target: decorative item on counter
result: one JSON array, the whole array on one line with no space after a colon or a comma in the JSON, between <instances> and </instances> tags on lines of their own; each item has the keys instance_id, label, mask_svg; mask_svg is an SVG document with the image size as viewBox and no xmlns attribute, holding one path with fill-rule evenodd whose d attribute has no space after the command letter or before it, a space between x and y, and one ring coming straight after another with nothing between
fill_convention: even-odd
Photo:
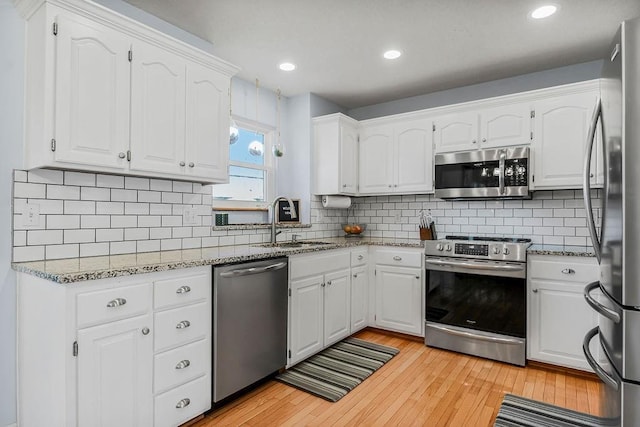
<instances>
[{"instance_id":1,"label":"decorative item on counter","mask_svg":"<svg viewBox=\"0 0 640 427\"><path fill-rule=\"evenodd\" d=\"M429 208L428 213L425 213L424 209L421 209L419 215L419 228L420 240L433 240L437 239L435 228L435 224L432 218L431 211Z\"/></svg>"},{"instance_id":2,"label":"decorative item on counter","mask_svg":"<svg viewBox=\"0 0 640 427\"><path fill-rule=\"evenodd\" d=\"M326 195L322 197L322 202L323 208L342 209L346 209L351 207L351 198L347 196L336 196Z\"/></svg>"},{"instance_id":3,"label":"decorative item on counter","mask_svg":"<svg viewBox=\"0 0 640 427\"><path fill-rule=\"evenodd\" d=\"M292 214L291 208L287 200L278 200L276 204L276 211L277 215L276 219L276 223L300 223L300 199L292 199L296 213L295 218Z\"/></svg>"},{"instance_id":4,"label":"decorative item on counter","mask_svg":"<svg viewBox=\"0 0 640 427\"><path fill-rule=\"evenodd\" d=\"M345 237L362 237L363 233L366 229L366 225L355 221L350 221L349 217L353 208L349 208L347 215L347 220L346 224L342 224L342 228L345 233ZM329 196L324 196L327 197Z\"/></svg>"}]
</instances>

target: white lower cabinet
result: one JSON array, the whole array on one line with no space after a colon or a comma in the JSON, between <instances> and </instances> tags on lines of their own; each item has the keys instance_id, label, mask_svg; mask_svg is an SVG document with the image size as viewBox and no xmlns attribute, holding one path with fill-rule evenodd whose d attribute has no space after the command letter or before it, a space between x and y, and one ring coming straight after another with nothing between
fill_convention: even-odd
<instances>
[{"instance_id":1,"label":"white lower cabinet","mask_svg":"<svg viewBox=\"0 0 640 427\"><path fill-rule=\"evenodd\" d=\"M26 426L177 426L211 408L211 266L194 268L64 284L60 284L22 273L18 273L18 424Z\"/></svg>"},{"instance_id":2,"label":"white lower cabinet","mask_svg":"<svg viewBox=\"0 0 640 427\"><path fill-rule=\"evenodd\" d=\"M308 357L322 349L350 335L350 285L350 250L332 250L317 253L298 255L290 257L289 273L290 285L289 336L289 360L288 367Z\"/></svg>"},{"instance_id":3,"label":"white lower cabinet","mask_svg":"<svg viewBox=\"0 0 640 427\"><path fill-rule=\"evenodd\" d=\"M414 335L423 336L424 312L423 251L418 249L394 248L381 248L375 250L375 310L374 321L375 325L382 328Z\"/></svg>"},{"instance_id":4,"label":"white lower cabinet","mask_svg":"<svg viewBox=\"0 0 640 427\"><path fill-rule=\"evenodd\" d=\"M574 368L591 371L582 351L582 341L587 331L598 325L598 314L589 307L583 296L583 290L587 283L597 280L599 276L599 269L595 258L564 256L530 255L528 261L528 326L527 355L528 359ZM592 354L599 354L598 349L594 346Z\"/></svg>"}]
</instances>

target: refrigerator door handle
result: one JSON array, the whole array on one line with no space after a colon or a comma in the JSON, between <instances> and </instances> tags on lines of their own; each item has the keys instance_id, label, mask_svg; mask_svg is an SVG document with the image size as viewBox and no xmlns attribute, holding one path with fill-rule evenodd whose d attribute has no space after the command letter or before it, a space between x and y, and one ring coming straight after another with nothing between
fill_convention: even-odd
<instances>
[{"instance_id":1,"label":"refrigerator door handle","mask_svg":"<svg viewBox=\"0 0 640 427\"><path fill-rule=\"evenodd\" d=\"M592 243L598 263L600 263L601 257L601 243L597 233L592 210L592 203L590 193L591 162L597 127L597 123L602 113L602 107L600 98L598 98L594 110L588 134L587 145L587 149L585 155L583 174L583 195L585 206L587 220L587 224Z\"/></svg>"},{"instance_id":2,"label":"refrigerator door handle","mask_svg":"<svg viewBox=\"0 0 640 427\"><path fill-rule=\"evenodd\" d=\"M621 322L621 317L619 313L603 305L591 296L591 292L596 289L600 288L600 284L599 280L594 282L590 283L584 288L583 294L586 301L596 312L618 324ZM608 296L603 293L603 297L608 298Z\"/></svg>"},{"instance_id":3,"label":"refrigerator door handle","mask_svg":"<svg viewBox=\"0 0 640 427\"><path fill-rule=\"evenodd\" d=\"M595 336L599 334L599 327L596 327L587 332L584 338L583 343L583 352L587 361L591 367L601 380L607 385L615 390L616 392L619 391L620 383L613 377L606 372L597 362L591 353L589 346L590 342Z\"/></svg>"}]
</instances>

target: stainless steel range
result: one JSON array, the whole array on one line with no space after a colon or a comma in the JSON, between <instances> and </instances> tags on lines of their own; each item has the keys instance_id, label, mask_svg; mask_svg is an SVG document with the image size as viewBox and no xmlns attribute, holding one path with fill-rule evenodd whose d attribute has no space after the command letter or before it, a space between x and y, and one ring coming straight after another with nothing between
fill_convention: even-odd
<instances>
[{"instance_id":1,"label":"stainless steel range","mask_svg":"<svg viewBox=\"0 0 640 427\"><path fill-rule=\"evenodd\" d=\"M443 240L425 241L426 290L425 345L488 358L524 366L526 353L526 251L531 239L520 239L466 236L448 236Z\"/></svg>"}]
</instances>

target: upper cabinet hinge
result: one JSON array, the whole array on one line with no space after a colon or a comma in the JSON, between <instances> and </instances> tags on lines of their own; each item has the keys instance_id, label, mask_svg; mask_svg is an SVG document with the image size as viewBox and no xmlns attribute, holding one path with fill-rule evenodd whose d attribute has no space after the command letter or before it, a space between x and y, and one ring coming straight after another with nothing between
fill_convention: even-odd
<instances>
[{"instance_id":1,"label":"upper cabinet hinge","mask_svg":"<svg viewBox=\"0 0 640 427\"><path fill-rule=\"evenodd\" d=\"M56 141L55 139L51 139L51 143L50 148L51 146L51 151L55 152L56 150Z\"/></svg>"},{"instance_id":2,"label":"upper cabinet hinge","mask_svg":"<svg viewBox=\"0 0 640 427\"><path fill-rule=\"evenodd\" d=\"M436 126L434 123L432 126L432 131L435 132L436 130Z\"/></svg>"},{"instance_id":3,"label":"upper cabinet hinge","mask_svg":"<svg viewBox=\"0 0 640 427\"><path fill-rule=\"evenodd\" d=\"M530 115L531 118L535 118L535 110L531 110Z\"/></svg>"},{"instance_id":4,"label":"upper cabinet hinge","mask_svg":"<svg viewBox=\"0 0 640 427\"><path fill-rule=\"evenodd\" d=\"M291 359L291 350L288 350L288 358Z\"/></svg>"},{"instance_id":5,"label":"upper cabinet hinge","mask_svg":"<svg viewBox=\"0 0 640 427\"><path fill-rule=\"evenodd\" d=\"M54 36L57 36L58 32L58 26L57 22L55 22L53 23L52 32Z\"/></svg>"},{"instance_id":6,"label":"upper cabinet hinge","mask_svg":"<svg viewBox=\"0 0 640 427\"><path fill-rule=\"evenodd\" d=\"M288 296L291 296L292 294L290 287L288 290Z\"/></svg>"},{"instance_id":7,"label":"upper cabinet hinge","mask_svg":"<svg viewBox=\"0 0 640 427\"><path fill-rule=\"evenodd\" d=\"M128 61L131 62L132 62L132 50L131 48L128 52Z\"/></svg>"},{"instance_id":8,"label":"upper cabinet hinge","mask_svg":"<svg viewBox=\"0 0 640 427\"><path fill-rule=\"evenodd\" d=\"M73 346L73 356L76 357L78 356L78 345L77 341L74 341Z\"/></svg>"},{"instance_id":9,"label":"upper cabinet hinge","mask_svg":"<svg viewBox=\"0 0 640 427\"><path fill-rule=\"evenodd\" d=\"M535 182L535 175L532 175L532 182Z\"/></svg>"},{"instance_id":10,"label":"upper cabinet hinge","mask_svg":"<svg viewBox=\"0 0 640 427\"><path fill-rule=\"evenodd\" d=\"M531 130L530 135L530 140L533 140L533 133Z\"/></svg>"},{"instance_id":11,"label":"upper cabinet hinge","mask_svg":"<svg viewBox=\"0 0 640 427\"><path fill-rule=\"evenodd\" d=\"M131 151L129 150L127 150L127 157L126 155L127 161L129 161L130 163L131 159Z\"/></svg>"}]
</instances>

